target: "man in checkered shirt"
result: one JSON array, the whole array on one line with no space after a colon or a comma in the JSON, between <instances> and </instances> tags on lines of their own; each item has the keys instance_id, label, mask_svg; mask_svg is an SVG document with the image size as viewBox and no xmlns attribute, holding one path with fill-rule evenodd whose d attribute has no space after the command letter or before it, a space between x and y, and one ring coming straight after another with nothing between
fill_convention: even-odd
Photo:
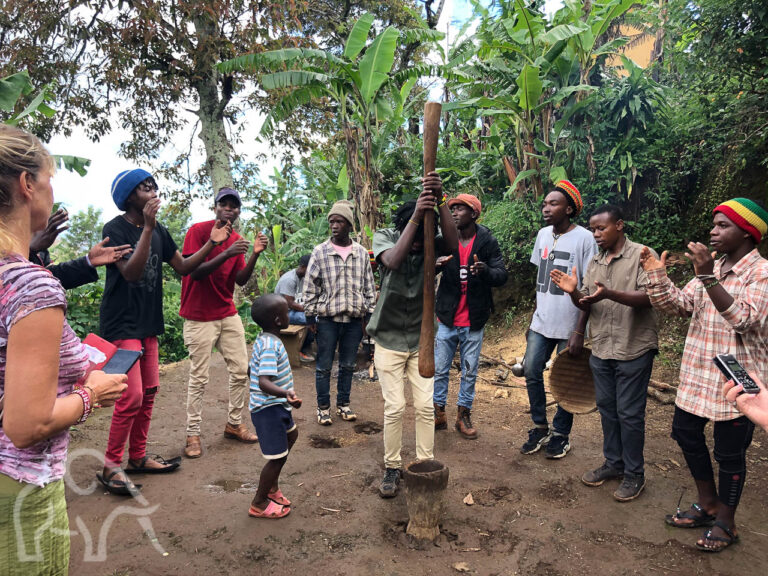
<instances>
[{"instance_id":1,"label":"man in checkered shirt","mask_svg":"<svg viewBox=\"0 0 768 576\"><path fill-rule=\"evenodd\" d=\"M313 249L304 280L304 306L307 323L315 330L318 350L316 365L317 417L319 425L332 425L330 410L330 376L336 349L339 353L339 367L336 403L336 414L346 421L356 420L357 416L350 406L351 381L356 363L357 350L364 334L364 327L375 306L375 284L367 250L349 237L353 227L354 214L351 202L344 200L335 203L328 215L331 238Z\"/></svg>"},{"instance_id":2,"label":"man in checkered shirt","mask_svg":"<svg viewBox=\"0 0 768 576\"><path fill-rule=\"evenodd\" d=\"M681 289L675 287L665 273L666 252L657 260L646 247L641 254L641 263L649 278L648 295L654 308L691 319L681 364L680 380L672 426L672 436L680 446L697 487L698 499L690 508L665 517L667 524L681 528L710 527L695 544L698 549L708 552L719 552L739 540L735 525L735 514L744 485L746 472L746 451L751 443L754 425L725 399L722 390L725 379L711 360L718 354L732 354L750 374L764 375L768 369L768 263L755 248L768 231L768 211L749 199L735 198L717 206L713 212L713 227L710 233L710 247L723 256L715 260L715 253L702 243L689 242L685 256L693 262L696 277ZM704 429L709 420L713 420L714 456L719 465L719 477L716 483Z\"/></svg>"}]
</instances>

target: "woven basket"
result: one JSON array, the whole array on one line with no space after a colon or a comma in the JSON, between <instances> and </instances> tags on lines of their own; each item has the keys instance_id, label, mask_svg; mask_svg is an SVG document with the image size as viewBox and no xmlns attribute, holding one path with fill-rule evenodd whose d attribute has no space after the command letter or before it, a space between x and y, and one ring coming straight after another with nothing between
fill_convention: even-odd
<instances>
[{"instance_id":1,"label":"woven basket","mask_svg":"<svg viewBox=\"0 0 768 576\"><path fill-rule=\"evenodd\" d=\"M586 414L596 410L595 392L592 373L588 363L591 355L591 350L585 347L579 356L575 357L571 356L566 348L560 352L552 363L550 370L549 385L555 400L566 410L574 414Z\"/></svg>"}]
</instances>

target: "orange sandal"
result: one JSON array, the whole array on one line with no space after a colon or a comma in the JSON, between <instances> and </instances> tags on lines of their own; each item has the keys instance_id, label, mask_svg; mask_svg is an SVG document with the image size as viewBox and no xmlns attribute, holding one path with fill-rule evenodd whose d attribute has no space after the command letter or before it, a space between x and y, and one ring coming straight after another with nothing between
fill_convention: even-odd
<instances>
[{"instance_id":1,"label":"orange sandal","mask_svg":"<svg viewBox=\"0 0 768 576\"><path fill-rule=\"evenodd\" d=\"M270 500L268 506L263 511L251 505L249 509L249 516L256 518L278 519L287 516L290 512L290 507L284 506Z\"/></svg>"},{"instance_id":2,"label":"orange sandal","mask_svg":"<svg viewBox=\"0 0 768 576\"><path fill-rule=\"evenodd\" d=\"M272 501L280 505L285 506L291 506L291 501L286 498L283 494L280 489L275 490L275 491L268 494L268 498Z\"/></svg>"}]
</instances>

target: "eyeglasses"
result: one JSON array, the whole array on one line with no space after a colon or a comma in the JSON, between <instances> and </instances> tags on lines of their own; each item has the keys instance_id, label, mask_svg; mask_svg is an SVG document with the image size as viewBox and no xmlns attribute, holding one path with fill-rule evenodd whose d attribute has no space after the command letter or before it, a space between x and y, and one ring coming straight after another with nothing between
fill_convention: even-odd
<instances>
[{"instance_id":1,"label":"eyeglasses","mask_svg":"<svg viewBox=\"0 0 768 576\"><path fill-rule=\"evenodd\" d=\"M142 192L149 192L158 190L158 186L154 179L147 179L139 184L136 189Z\"/></svg>"}]
</instances>

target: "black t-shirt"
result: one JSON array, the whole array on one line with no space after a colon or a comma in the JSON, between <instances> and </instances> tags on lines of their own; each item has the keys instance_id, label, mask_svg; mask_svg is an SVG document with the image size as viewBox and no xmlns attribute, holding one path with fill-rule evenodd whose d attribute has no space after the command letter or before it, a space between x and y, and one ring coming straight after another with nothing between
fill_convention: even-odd
<instances>
[{"instance_id":1,"label":"black t-shirt","mask_svg":"<svg viewBox=\"0 0 768 576\"><path fill-rule=\"evenodd\" d=\"M178 249L173 239L165 227L158 223L153 231L150 247L150 253L142 278L136 282L126 281L115 264L111 264L106 267L106 281L100 309L100 335L108 341L127 339L141 339L162 334L164 330L162 287L162 263L170 261ZM123 216L118 216L103 226L102 238L109 236L111 246L130 244L135 250L144 228L129 223ZM122 258L127 261L133 254L127 254Z\"/></svg>"}]
</instances>

